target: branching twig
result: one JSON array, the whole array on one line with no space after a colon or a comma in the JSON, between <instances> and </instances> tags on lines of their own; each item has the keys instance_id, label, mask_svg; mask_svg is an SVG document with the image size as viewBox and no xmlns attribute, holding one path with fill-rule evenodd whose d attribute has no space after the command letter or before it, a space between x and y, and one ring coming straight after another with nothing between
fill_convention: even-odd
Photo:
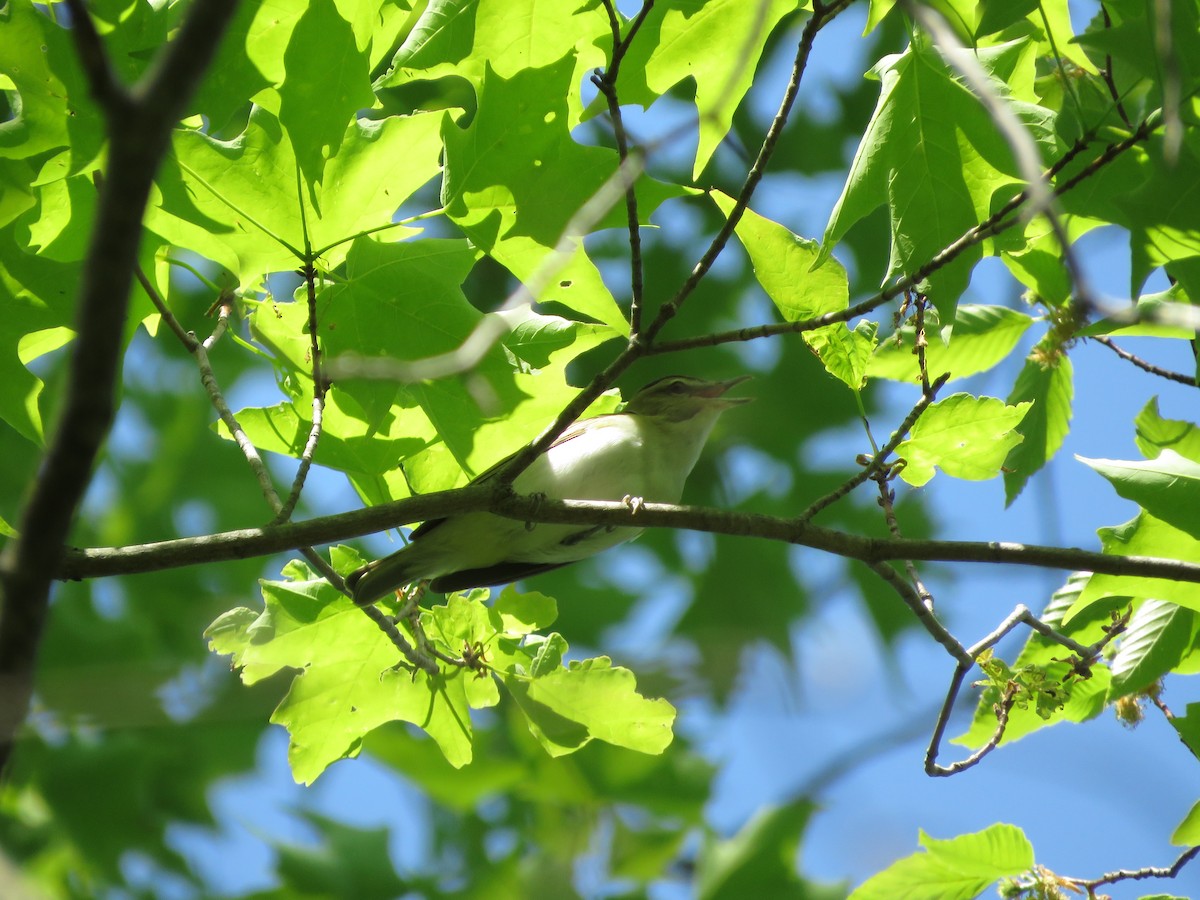
<instances>
[{"instance_id":1,"label":"branching twig","mask_svg":"<svg viewBox=\"0 0 1200 900\"><path fill-rule=\"evenodd\" d=\"M624 166L629 156L628 138L624 126L617 88L620 64L633 38L653 6L653 0L646 0L631 27L629 36L622 40L620 33L620 20L611 0L603 0L608 15L613 38L612 60L606 72L593 76L593 82L604 96L607 102L620 164ZM632 335L639 335L641 331L644 275L638 207L635 186L632 181L626 186L625 195L630 252L631 290L630 325Z\"/></svg>"},{"instance_id":2,"label":"branching twig","mask_svg":"<svg viewBox=\"0 0 1200 900\"><path fill-rule=\"evenodd\" d=\"M763 176L788 119L807 65L817 33L849 5L850 0L837 0L829 4L814 2L813 14L805 24L793 63L788 83L781 101L763 142L723 225L676 294L663 304L655 318L646 330L646 341L652 343L665 325L677 314L679 308L697 287L723 250L744 213L754 192Z\"/></svg>"},{"instance_id":3,"label":"branching twig","mask_svg":"<svg viewBox=\"0 0 1200 900\"><path fill-rule=\"evenodd\" d=\"M1128 620L1128 613L1106 628L1102 638L1089 646L1082 645L1039 619L1026 606L1018 605L1010 615L992 632L967 650L965 658L959 658L927 750L925 760L925 771L929 776L947 777L961 772L975 765L999 745L1007 726L1009 716L1020 689L1016 682L1009 682L996 705L997 724L990 739L969 757L946 766L938 765L936 761L950 716L965 677L981 656L1019 625L1024 624L1044 637L1070 650L1074 655L1070 674L1085 677L1106 646L1119 634L1123 632Z\"/></svg>"},{"instance_id":4,"label":"branching twig","mask_svg":"<svg viewBox=\"0 0 1200 900\"><path fill-rule=\"evenodd\" d=\"M873 296L845 309L808 320L767 324L656 343L647 353L659 354L814 330L839 322L845 322L874 310L906 292L915 288L930 275L949 264L968 249L1015 226L1021 220L1014 215L1030 198L1022 190L985 221L973 227L939 252L915 272L902 278ZM1060 197L1145 139L1161 125L1161 116L1151 113L1129 137L1108 146L1095 159L1065 182L1055 186L1054 195ZM1090 144L1090 140L1081 140L1048 170L1048 177L1060 172Z\"/></svg>"},{"instance_id":5,"label":"branching twig","mask_svg":"<svg viewBox=\"0 0 1200 900\"><path fill-rule=\"evenodd\" d=\"M1118 870L1094 879L1062 878L1064 882L1087 891L1089 898L1095 898L1095 888L1128 880L1141 880L1153 878L1174 879L1185 866L1200 854L1200 846L1195 846L1183 852L1169 867L1146 867L1135 870Z\"/></svg>"},{"instance_id":6,"label":"branching twig","mask_svg":"<svg viewBox=\"0 0 1200 900\"><path fill-rule=\"evenodd\" d=\"M888 458L905 438L917 420L933 402L938 392L950 378L950 373L945 373L929 385L928 393L923 392L922 396L879 452L873 456L867 466L833 491L815 501L797 517L797 522L806 523L820 512L845 496L878 473L887 465Z\"/></svg>"}]
</instances>

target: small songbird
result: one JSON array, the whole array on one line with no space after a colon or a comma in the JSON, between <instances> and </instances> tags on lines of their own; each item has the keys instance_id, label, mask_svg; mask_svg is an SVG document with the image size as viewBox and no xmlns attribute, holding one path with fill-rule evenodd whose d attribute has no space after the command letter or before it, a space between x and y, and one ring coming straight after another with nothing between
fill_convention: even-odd
<instances>
[{"instance_id":1,"label":"small songbird","mask_svg":"<svg viewBox=\"0 0 1200 900\"><path fill-rule=\"evenodd\" d=\"M621 412L582 420L571 426L514 481L515 492L564 499L675 503L680 499L685 482L721 412L752 399L724 397L727 391L750 376L720 382L675 375L658 379L638 391ZM408 585L428 580L433 591L446 592L506 583L573 563L639 536L641 528L525 523L481 511L426 521L411 533L411 542L401 550L358 569L346 579L356 602L366 604ZM477 482L491 478L502 468L506 459L478 477Z\"/></svg>"}]
</instances>

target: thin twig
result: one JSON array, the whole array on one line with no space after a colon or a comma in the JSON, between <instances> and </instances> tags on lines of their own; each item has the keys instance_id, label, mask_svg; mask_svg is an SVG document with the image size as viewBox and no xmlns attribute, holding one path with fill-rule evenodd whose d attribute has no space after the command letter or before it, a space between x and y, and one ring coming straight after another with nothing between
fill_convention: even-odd
<instances>
[{"instance_id":1,"label":"thin twig","mask_svg":"<svg viewBox=\"0 0 1200 900\"><path fill-rule=\"evenodd\" d=\"M968 669L974 664L974 659L957 639L945 628L918 594L912 585L907 582L888 563L878 562L867 565L896 592L917 618L919 622L934 639L945 648L949 655Z\"/></svg>"},{"instance_id":2,"label":"thin twig","mask_svg":"<svg viewBox=\"0 0 1200 900\"><path fill-rule=\"evenodd\" d=\"M1008 145L1026 185L1024 192L1029 195L1024 214L1029 217L1044 215L1059 245L1063 260L1074 289L1075 302L1089 312L1099 307L1077 256L1046 177L1042 174L1040 156L1035 143L1008 103L999 96L989 77L973 53L964 46L942 16L932 8L909 0L908 10L941 46L951 51L943 57L962 77L985 109Z\"/></svg>"},{"instance_id":3,"label":"thin twig","mask_svg":"<svg viewBox=\"0 0 1200 900\"><path fill-rule=\"evenodd\" d=\"M278 524L290 519L304 487L322 431L326 389L319 342L319 320L316 298L316 269L310 260L304 267L303 272L307 287L308 317L310 336L310 351L313 383L312 420L309 432L287 500L280 507L272 524ZM305 242L308 247L307 227L304 228ZM303 200L300 204L303 218Z\"/></svg>"},{"instance_id":4,"label":"thin twig","mask_svg":"<svg viewBox=\"0 0 1200 900\"><path fill-rule=\"evenodd\" d=\"M894 507L895 493L890 484L890 473L886 471L879 471L873 477L879 487L879 504L884 511L885 521L890 533L896 538L902 537ZM919 576L914 563L910 560L902 560L909 580L925 608L931 613L935 610L933 596Z\"/></svg>"},{"instance_id":5,"label":"thin twig","mask_svg":"<svg viewBox=\"0 0 1200 900\"><path fill-rule=\"evenodd\" d=\"M887 465L888 458L905 438L915 423L934 401L938 392L950 378L950 373L946 372L929 386L929 393L923 392L921 397L878 453L874 455L867 466L833 491L810 504L795 520L800 523L806 523L820 512L845 496L879 472Z\"/></svg>"},{"instance_id":6,"label":"thin twig","mask_svg":"<svg viewBox=\"0 0 1200 900\"><path fill-rule=\"evenodd\" d=\"M604 0L604 6L608 14L613 41L612 61L605 73L593 76L593 82L606 99L620 164L624 166L629 156L628 136L625 130L617 89L620 62L634 35L653 5L653 0L645 2L631 30L630 36L623 41L620 34L620 19L611 0ZM626 216L629 236L631 285L630 326L633 336L641 333L644 275L638 206L634 182L630 182L625 189Z\"/></svg>"},{"instance_id":7,"label":"thin twig","mask_svg":"<svg viewBox=\"0 0 1200 900\"><path fill-rule=\"evenodd\" d=\"M1146 867L1135 870L1118 870L1090 880L1073 878L1062 878L1065 882L1087 891L1090 899L1095 897L1095 888L1128 880L1141 880L1153 878L1175 879L1185 866L1200 854L1200 846L1194 846L1183 852L1169 867Z\"/></svg>"},{"instance_id":8,"label":"thin twig","mask_svg":"<svg viewBox=\"0 0 1200 900\"><path fill-rule=\"evenodd\" d=\"M661 354L734 342L741 342L784 334L806 332L839 322L845 322L872 311L917 286L931 274L948 265L969 248L1015 226L1021 219L1012 215L1028 201L1028 195L1023 191L1017 194L995 213L941 250L915 272L902 278L878 293L844 310L825 314L815 319L767 324L656 343L646 353ZM1054 193L1058 198L1147 138L1161 123L1161 117L1151 113L1129 137L1108 146L1086 166L1066 181L1056 186ZM1090 144L1090 140L1082 139L1047 171L1048 177L1057 174Z\"/></svg>"},{"instance_id":9,"label":"thin twig","mask_svg":"<svg viewBox=\"0 0 1200 900\"><path fill-rule=\"evenodd\" d=\"M1112 55L1106 53L1104 68L1101 74L1102 80L1108 89L1116 110L1121 119L1127 127L1132 127L1132 123L1124 107L1121 95L1116 86L1112 70L1113 60ZM1100 8L1105 30L1108 31L1112 29L1111 17L1105 4L1101 3Z\"/></svg>"},{"instance_id":10,"label":"thin twig","mask_svg":"<svg viewBox=\"0 0 1200 900\"><path fill-rule=\"evenodd\" d=\"M1111 350L1119 356L1142 370L1165 379L1193 387L1197 386L1197 381L1195 377L1163 368L1155 365L1121 348L1107 336L1096 336L1091 339Z\"/></svg>"},{"instance_id":11,"label":"thin twig","mask_svg":"<svg viewBox=\"0 0 1200 900\"><path fill-rule=\"evenodd\" d=\"M1129 613L1114 622L1099 640L1088 646L1083 645L1044 622L1023 605L1018 605L992 632L966 650L966 658L959 658L927 749L924 768L927 774L934 777L949 777L971 768L997 747L1003 738L1011 711L1020 688L1014 681L1007 685L995 707L997 723L992 735L984 745L965 759L943 766L936 762L952 710L965 677L984 652L990 649L1020 624L1024 624L1045 638L1070 649L1075 656L1071 661L1071 674L1085 677L1107 645L1126 628Z\"/></svg>"},{"instance_id":12,"label":"thin twig","mask_svg":"<svg viewBox=\"0 0 1200 900\"><path fill-rule=\"evenodd\" d=\"M676 315L680 307L701 282L722 251L735 230L764 174L790 115L818 32L849 5L850 0L837 0L832 4L814 3L813 14L805 24L793 63L787 86L778 108L761 146L724 223L676 294L664 303L644 334L647 342L652 343L665 325Z\"/></svg>"}]
</instances>

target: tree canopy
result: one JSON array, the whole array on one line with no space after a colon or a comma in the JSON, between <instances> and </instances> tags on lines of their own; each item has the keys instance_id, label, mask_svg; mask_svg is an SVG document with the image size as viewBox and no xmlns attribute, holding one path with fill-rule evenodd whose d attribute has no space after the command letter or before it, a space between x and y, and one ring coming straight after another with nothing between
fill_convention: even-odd
<instances>
[{"instance_id":1,"label":"tree canopy","mask_svg":"<svg viewBox=\"0 0 1200 900\"><path fill-rule=\"evenodd\" d=\"M1186 763L1200 755L1200 704L1167 702L1200 660L1200 438L1193 421L1200 276L1200 5L1195 0L1068 2L705 0L239 0L9 0L0 10L0 723L0 835L15 887L32 896L925 898L1167 896L1200 882L1200 805L1166 816L1154 859L1088 856L1092 871L1065 871L1027 833L1045 810L1028 784L1027 821L1000 822L982 799L978 830L924 831L865 871L811 872L803 856L813 815L834 783L922 733L926 775L958 782L1065 722L1081 758L1106 718L1162 723L1156 741ZM676 371L722 379L750 371L756 403L726 413L678 505L547 499L513 493L511 479L577 420L617 410L639 385ZM851 608L884 694L917 693L918 721L892 727L852 704L839 712L852 739L813 734L801 751L829 757L806 781L788 777L731 832L713 821L723 766L713 744L772 665L796 692L826 690L805 666L799 636L838 604ZM647 528L637 543L509 587L354 604L341 579L390 545L364 536L479 509L527 523ZM199 851L237 821L216 799L232 785L262 784L283 766L315 795L340 772L367 768L408 798L399 818L421 851L396 859L397 832L363 825L347 806L299 806L306 842L285 825L238 838L217 874ZM1111 411L1096 453L1066 454L1082 408ZM1048 498L1037 541L1004 530L1030 497ZM1100 828L1139 829L1065 814L1061 825L1087 843ZM1098 498L1133 515L1123 523L1094 519ZM984 566L1000 566L1009 588L969 581ZM267 852L259 881L238 877L249 856ZM912 646L936 663L907 678ZM1099 535L1050 528L1054 514ZM473 480L511 455L497 478Z\"/></svg>"}]
</instances>

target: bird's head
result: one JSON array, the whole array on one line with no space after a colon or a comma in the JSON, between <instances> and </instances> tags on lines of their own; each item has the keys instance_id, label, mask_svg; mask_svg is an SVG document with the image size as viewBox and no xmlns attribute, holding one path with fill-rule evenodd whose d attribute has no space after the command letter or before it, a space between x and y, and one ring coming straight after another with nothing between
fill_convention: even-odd
<instances>
[{"instance_id":1,"label":"bird's head","mask_svg":"<svg viewBox=\"0 0 1200 900\"><path fill-rule=\"evenodd\" d=\"M690 376L670 375L651 382L636 393L628 402L624 411L629 414L658 418L673 422L687 421L702 413L718 413L728 408L750 402L753 398L724 396L729 389L749 379L748 374L725 381L710 381Z\"/></svg>"}]
</instances>

